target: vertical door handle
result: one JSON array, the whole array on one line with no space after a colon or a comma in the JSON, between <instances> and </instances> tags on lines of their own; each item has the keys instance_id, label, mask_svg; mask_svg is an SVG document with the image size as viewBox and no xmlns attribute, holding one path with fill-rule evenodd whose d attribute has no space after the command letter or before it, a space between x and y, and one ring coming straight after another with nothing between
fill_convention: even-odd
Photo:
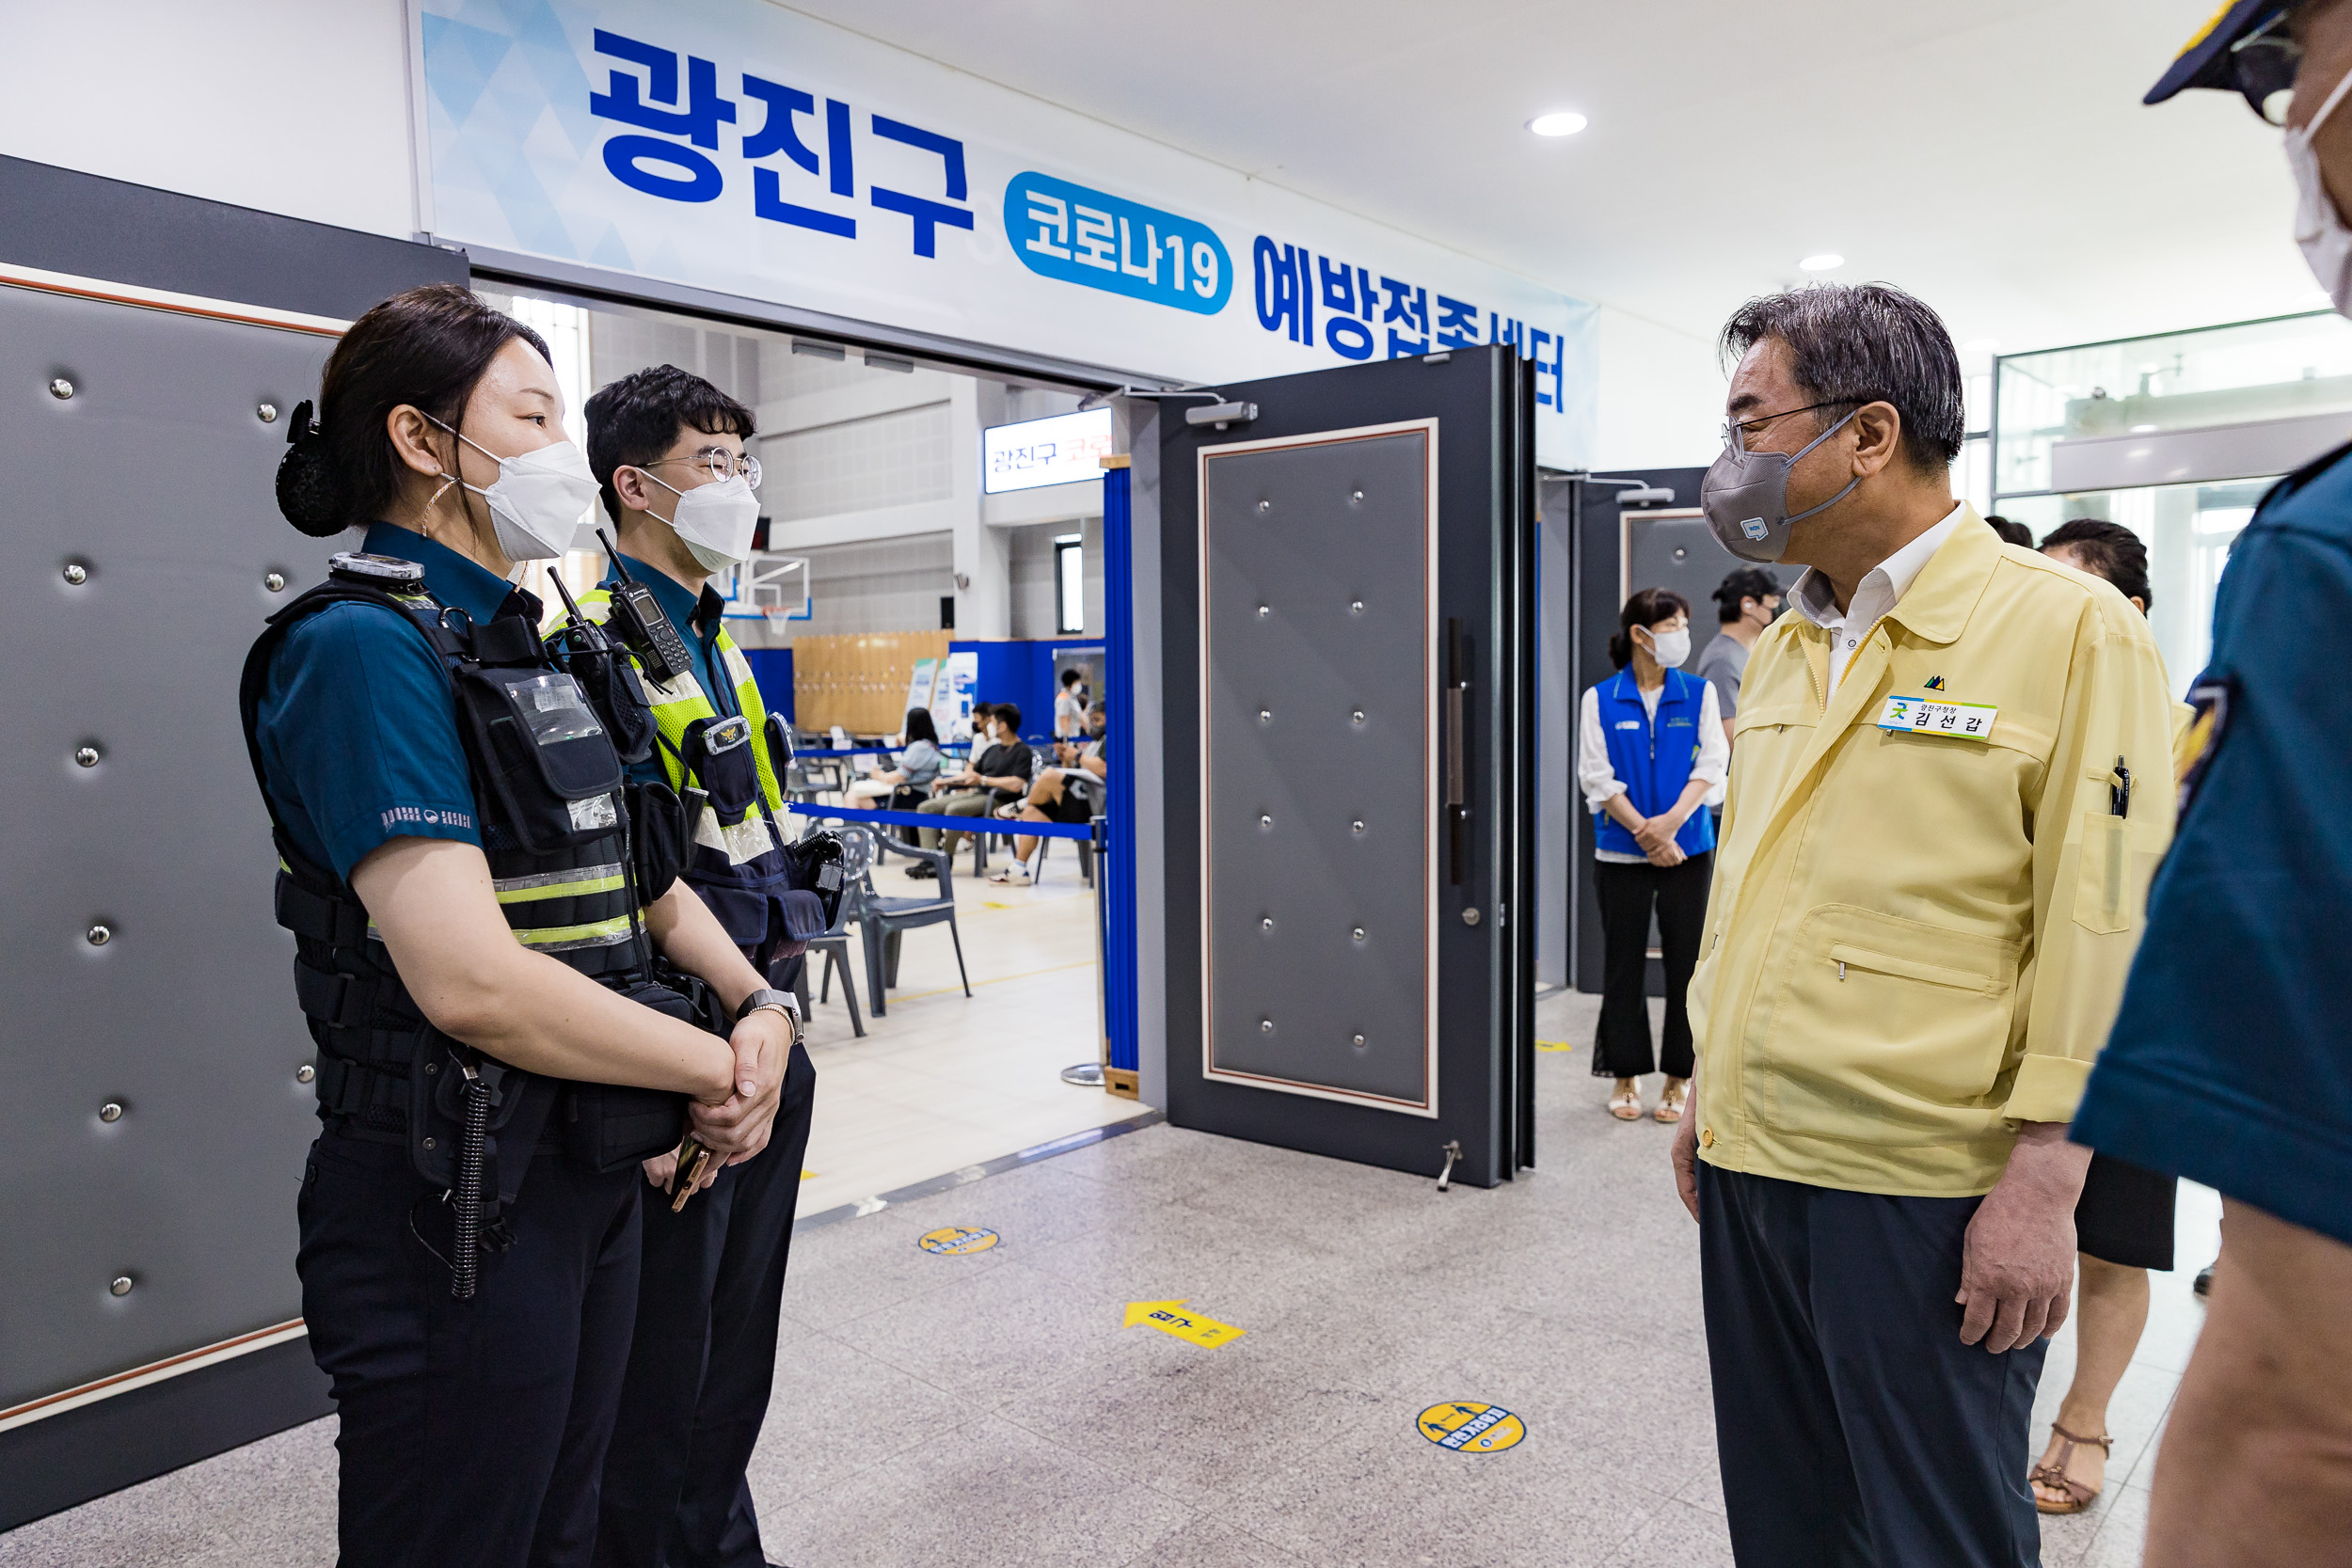
<instances>
[{"instance_id":1,"label":"vertical door handle","mask_svg":"<svg viewBox=\"0 0 2352 1568\"><path fill-rule=\"evenodd\" d=\"M1468 801L1467 721L1470 686L1466 641L1459 617L1447 620L1447 665L1443 709L1444 782L1448 841L1450 884L1459 886L1466 880L1470 807Z\"/></svg>"}]
</instances>

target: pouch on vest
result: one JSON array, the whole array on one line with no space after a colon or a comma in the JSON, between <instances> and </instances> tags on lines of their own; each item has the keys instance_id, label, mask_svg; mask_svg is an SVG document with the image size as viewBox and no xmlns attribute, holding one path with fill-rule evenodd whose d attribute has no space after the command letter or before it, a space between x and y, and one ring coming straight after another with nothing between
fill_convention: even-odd
<instances>
[{"instance_id":1,"label":"pouch on vest","mask_svg":"<svg viewBox=\"0 0 2352 1568\"><path fill-rule=\"evenodd\" d=\"M789 764L794 760L795 752L789 728L779 714L771 712L766 716L764 736L771 770L778 780L782 779Z\"/></svg>"},{"instance_id":2,"label":"pouch on vest","mask_svg":"<svg viewBox=\"0 0 2352 1568\"><path fill-rule=\"evenodd\" d=\"M697 718L686 726L683 736L683 760L707 794L723 825L732 827L745 820L760 796L757 761L750 744L751 733L748 721L740 716Z\"/></svg>"},{"instance_id":3,"label":"pouch on vest","mask_svg":"<svg viewBox=\"0 0 2352 1568\"><path fill-rule=\"evenodd\" d=\"M656 782L628 784L625 796L630 821L630 841L641 901L649 906L666 894L685 865L691 851L691 826L685 805L666 784Z\"/></svg>"},{"instance_id":4,"label":"pouch on vest","mask_svg":"<svg viewBox=\"0 0 2352 1568\"><path fill-rule=\"evenodd\" d=\"M594 652L573 651L568 655L568 669L580 684L595 713L604 722L616 753L625 766L642 763L651 754L659 734L651 710L651 702L632 661L615 646Z\"/></svg>"},{"instance_id":5,"label":"pouch on vest","mask_svg":"<svg viewBox=\"0 0 2352 1568\"><path fill-rule=\"evenodd\" d=\"M570 1086L562 1128L566 1150L605 1174L675 1148L684 1133L686 1099L681 1094L625 1085L576 1083ZM687 994L651 980L641 980L617 989L619 994L675 1019L707 1028L707 1020Z\"/></svg>"},{"instance_id":6,"label":"pouch on vest","mask_svg":"<svg viewBox=\"0 0 2352 1568\"><path fill-rule=\"evenodd\" d=\"M426 1182L445 1190L455 1186L456 1156L464 1110L462 1059L485 1059L428 1024L410 1066L407 1136L413 1167ZM501 1202L511 1204L519 1189L540 1132L556 1099L555 1082L507 1068L494 1086L486 1151L496 1169L495 1189ZM485 1196L494 1183L485 1180Z\"/></svg>"},{"instance_id":7,"label":"pouch on vest","mask_svg":"<svg viewBox=\"0 0 2352 1568\"><path fill-rule=\"evenodd\" d=\"M610 735L590 707L583 689L570 673L532 669L465 667L453 683L484 779L496 791L501 810L484 814L507 825L526 850L546 854L614 832L619 823L613 797L623 784L622 766Z\"/></svg>"},{"instance_id":8,"label":"pouch on vest","mask_svg":"<svg viewBox=\"0 0 2352 1568\"><path fill-rule=\"evenodd\" d=\"M817 893L789 887L779 895L785 936L791 943L803 944L830 929L831 922L826 916L822 897Z\"/></svg>"}]
</instances>

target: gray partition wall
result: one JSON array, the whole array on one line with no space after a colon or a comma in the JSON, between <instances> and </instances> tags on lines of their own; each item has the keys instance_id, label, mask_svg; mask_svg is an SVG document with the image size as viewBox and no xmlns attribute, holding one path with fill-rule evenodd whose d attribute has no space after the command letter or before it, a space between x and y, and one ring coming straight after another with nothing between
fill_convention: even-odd
<instances>
[{"instance_id":1,"label":"gray partition wall","mask_svg":"<svg viewBox=\"0 0 2352 1568\"><path fill-rule=\"evenodd\" d=\"M237 723L236 677L262 618L323 575L333 543L303 538L276 514L271 483L294 404L312 395L336 329L275 312L349 317L397 287L465 276L463 257L0 159L1 261L81 281L0 271L0 475L12 503L0 541L0 650L15 694L0 786L12 829L0 838L0 1191L7 1270L0 1287L0 1528L326 1412L325 1387L301 1337L294 1205L314 1121L306 1073L312 1048L291 998L291 940L270 918L274 855ZM206 294L212 303L158 303L139 289Z\"/></svg>"}]
</instances>

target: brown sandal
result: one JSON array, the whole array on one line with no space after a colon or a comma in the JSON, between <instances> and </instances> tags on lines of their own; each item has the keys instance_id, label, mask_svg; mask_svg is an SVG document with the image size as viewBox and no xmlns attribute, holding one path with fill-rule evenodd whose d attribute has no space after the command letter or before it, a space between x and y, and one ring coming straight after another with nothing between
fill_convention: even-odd
<instances>
[{"instance_id":1,"label":"brown sandal","mask_svg":"<svg viewBox=\"0 0 2352 1568\"><path fill-rule=\"evenodd\" d=\"M2040 1485L2066 1494L2066 1501L2054 1503L2036 1495L2035 1502L2038 1513L2058 1515L2084 1513L2100 1495L2104 1488L2092 1488L2069 1478L2067 1471L2079 1446L2095 1445L2111 1456L2113 1436L2086 1437L2053 1424L2053 1434L2062 1441L2055 1463L2036 1465L2029 1474L2029 1485Z\"/></svg>"}]
</instances>

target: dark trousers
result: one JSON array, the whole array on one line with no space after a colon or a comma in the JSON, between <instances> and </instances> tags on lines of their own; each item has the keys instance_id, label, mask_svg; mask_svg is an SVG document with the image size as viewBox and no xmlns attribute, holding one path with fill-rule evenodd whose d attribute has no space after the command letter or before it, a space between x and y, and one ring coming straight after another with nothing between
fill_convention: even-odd
<instances>
[{"instance_id":1,"label":"dark trousers","mask_svg":"<svg viewBox=\"0 0 2352 1568\"><path fill-rule=\"evenodd\" d=\"M515 1240L506 1251L483 1254L475 1297L453 1301L448 1270L418 1236L448 1254L450 1211L413 1171L405 1146L359 1140L331 1128L313 1144L298 1205L303 1311L315 1361L330 1377L339 1418L341 1568L534 1568L589 1563L596 1524L598 1484L618 1401L638 1290L637 1170L602 1175L551 1148L536 1154L508 1217Z\"/></svg>"},{"instance_id":2,"label":"dark trousers","mask_svg":"<svg viewBox=\"0 0 2352 1568\"><path fill-rule=\"evenodd\" d=\"M1691 856L1675 867L1595 861L1594 871L1604 940L1604 982L1593 1069L1596 1076L1636 1077L1661 1069L1667 1075L1688 1079L1693 1071L1692 1036L1686 1008L1687 985L1699 957L1711 872L1712 853ZM1654 1058L1645 991L1648 936L1653 905L1661 939L1666 1010L1662 1048Z\"/></svg>"},{"instance_id":3,"label":"dark trousers","mask_svg":"<svg viewBox=\"0 0 2352 1568\"><path fill-rule=\"evenodd\" d=\"M601 1568L766 1568L746 1469L767 1411L776 1358L781 1297L812 1113L815 1070L803 1048L794 1048L770 1144L755 1159L723 1170L714 1185L673 1213L668 1197L651 1192L642 1209L644 1275L614 1439L607 1455L595 1561Z\"/></svg>"},{"instance_id":4,"label":"dark trousers","mask_svg":"<svg viewBox=\"0 0 2352 1568\"><path fill-rule=\"evenodd\" d=\"M1703 1295L1724 1489L1736 1560L1758 1568L2028 1568L2039 1563L2040 1528L2026 1480L2029 1416L2048 1341L1995 1354L1959 1341L1962 1308L1956 1302L1965 1228L1981 1200L1865 1195L1722 1170L1699 1164Z\"/></svg>"}]
</instances>

